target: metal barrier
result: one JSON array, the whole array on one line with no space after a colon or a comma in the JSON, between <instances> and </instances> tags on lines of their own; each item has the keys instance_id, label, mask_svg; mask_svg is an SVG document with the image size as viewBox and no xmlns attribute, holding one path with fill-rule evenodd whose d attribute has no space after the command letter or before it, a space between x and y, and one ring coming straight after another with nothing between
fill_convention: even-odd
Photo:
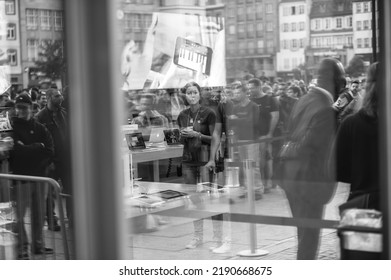
<instances>
[{"instance_id":1,"label":"metal barrier","mask_svg":"<svg viewBox=\"0 0 391 280\"><path fill-rule=\"evenodd\" d=\"M53 194L58 203L59 221L61 228L62 247L63 251L64 259L69 259L69 251L62 199L60 194L61 188L58 182L52 178L9 174L0 174L0 180L4 181L0 186L3 194L8 193L5 201L1 204L7 206L0 210L2 221L0 219L0 234L7 237L0 241L4 246L0 245L0 259L13 259L18 255L14 252L18 246L18 254L20 259L21 247L28 246L28 239L27 230L30 229L30 253L27 258L31 257L34 259L45 259L49 256L54 256L50 259L56 259L60 251L57 251L55 233L53 231L50 240L48 232L43 229L45 216L46 203L46 195L48 192L49 203L52 204ZM46 251L45 243L49 243L54 247L52 252ZM38 248L34 247L39 246L33 243L40 242L44 243ZM11 181L11 184L3 184L7 180ZM49 186L47 193L45 186ZM27 207L30 208L28 213ZM2 246L4 251L1 252Z\"/></svg>"}]
</instances>

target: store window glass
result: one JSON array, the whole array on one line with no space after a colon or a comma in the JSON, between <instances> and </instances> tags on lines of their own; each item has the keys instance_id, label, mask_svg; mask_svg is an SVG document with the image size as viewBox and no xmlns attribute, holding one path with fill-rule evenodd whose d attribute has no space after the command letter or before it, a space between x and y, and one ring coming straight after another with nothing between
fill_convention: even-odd
<instances>
[{"instance_id":1,"label":"store window glass","mask_svg":"<svg viewBox=\"0 0 391 280\"><path fill-rule=\"evenodd\" d=\"M372 34L359 32L371 28L372 19L368 1L315 1L310 5L305 1L197 1L184 5L178 1L145 2L130 6L127 1L118 1L117 24L121 34L121 66L122 82L118 87L122 92L125 113L121 127L125 182L124 191L128 198L127 214L131 223L131 246L134 259L154 259L157 250L163 254L158 258L187 259L196 251L200 258L226 258L255 245L249 237L255 234L258 243L274 250L278 244L292 242L296 245L289 247L294 255L267 253L263 258L338 259L341 253L335 226L340 220L338 206L351 197L349 185L338 173L335 162L330 163L339 124L349 115L357 112L358 107L353 104L365 95L366 71L374 61L371 48ZM319 226L298 226L300 217L321 221ZM312 97L316 91L328 100L327 105ZM316 118L324 118L325 122L320 122L313 128ZM274 217L273 223L266 221L262 216ZM331 112L338 112L334 123ZM276 218L287 218L289 222L282 222ZM33 11L28 13L33 25ZM331 69L332 76L323 74ZM345 108L354 100L349 111ZM242 228L248 229L242 237ZM359 84L353 87L351 81ZM30 48L33 53L33 40Z\"/></svg>"}]
</instances>

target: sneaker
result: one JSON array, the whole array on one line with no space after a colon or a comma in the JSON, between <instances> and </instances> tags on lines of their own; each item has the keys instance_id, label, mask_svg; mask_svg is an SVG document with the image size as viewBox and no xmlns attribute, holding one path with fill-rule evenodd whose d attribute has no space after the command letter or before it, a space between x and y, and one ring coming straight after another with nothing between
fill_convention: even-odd
<instances>
[{"instance_id":1,"label":"sneaker","mask_svg":"<svg viewBox=\"0 0 391 280\"><path fill-rule=\"evenodd\" d=\"M202 244L202 241L200 239L194 238L193 238L190 243L186 246L186 249L194 249Z\"/></svg>"},{"instance_id":2,"label":"sneaker","mask_svg":"<svg viewBox=\"0 0 391 280\"><path fill-rule=\"evenodd\" d=\"M51 248L45 248L47 247L43 248L35 249L34 254L39 255L49 254L53 254L54 252L55 251Z\"/></svg>"},{"instance_id":3,"label":"sneaker","mask_svg":"<svg viewBox=\"0 0 391 280\"><path fill-rule=\"evenodd\" d=\"M219 247L213 250L212 252L216 254L222 254L227 253L231 251L231 243L226 241L227 242L225 242Z\"/></svg>"},{"instance_id":4,"label":"sneaker","mask_svg":"<svg viewBox=\"0 0 391 280\"><path fill-rule=\"evenodd\" d=\"M222 243L221 239L213 239L211 246L210 245L209 250L213 251L215 249L221 246L222 244Z\"/></svg>"}]
</instances>

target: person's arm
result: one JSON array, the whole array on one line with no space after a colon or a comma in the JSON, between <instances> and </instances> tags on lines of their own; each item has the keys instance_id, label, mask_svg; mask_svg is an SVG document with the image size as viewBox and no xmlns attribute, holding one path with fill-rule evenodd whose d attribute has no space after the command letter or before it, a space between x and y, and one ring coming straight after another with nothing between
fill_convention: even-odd
<instances>
[{"instance_id":1,"label":"person's arm","mask_svg":"<svg viewBox=\"0 0 391 280\"><path fill-rule=\"evenodd\" d=\"M215 166L215 157L220 144L221 139L222 123L216 123L212 136L211 145L210 155L208 163L207 162L206 167L210 170L214 170Z\"/></svg>"}]
</instances>

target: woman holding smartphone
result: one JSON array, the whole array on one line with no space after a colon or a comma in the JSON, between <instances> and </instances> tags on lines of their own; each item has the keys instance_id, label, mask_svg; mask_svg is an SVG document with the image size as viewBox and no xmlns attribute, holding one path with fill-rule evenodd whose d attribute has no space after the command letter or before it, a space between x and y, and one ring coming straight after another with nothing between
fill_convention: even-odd
<instances>
[{"instance_id":1,"label":"woman holding smartphone","mask_svg":"<svg viewBox=\"0 0 391 280\"><path fill-rule=\"evenodd\" d=\"M200 182L212 182L211 173L203 167L208 161L210 149L210 145L216 118L213 110L200 105L201 93L201 87L195 82L189 82L184 86L182 90L185 95L185 104L190 107L181 111L178 117L178 123L181 133L181 138L184 145L182 164L183 168L184 184L196 184ZM192 240L185 248L193 249L201 245L203 241L203 220L194 221L194 236ZM217 227L214 221L214 236L216 240L221 240L221 222ZM204 206L202 200L194 196L191 201L201 210Z\"/></svg>"}]
</instances>

